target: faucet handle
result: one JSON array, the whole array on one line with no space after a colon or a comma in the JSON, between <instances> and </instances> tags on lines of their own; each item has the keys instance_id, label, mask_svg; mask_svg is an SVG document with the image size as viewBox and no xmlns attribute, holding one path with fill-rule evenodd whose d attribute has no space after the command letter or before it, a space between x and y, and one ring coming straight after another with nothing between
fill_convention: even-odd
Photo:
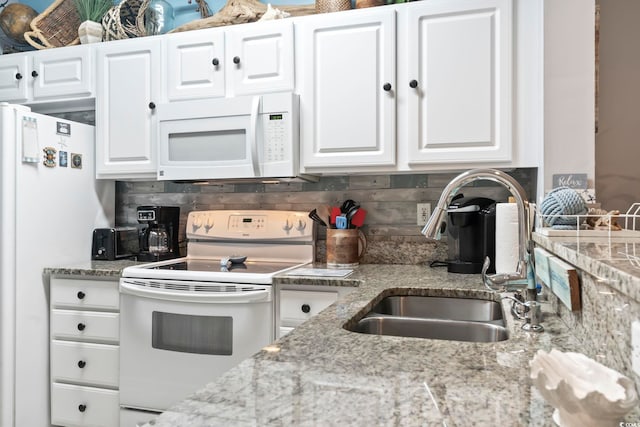
<instances>
[{"instance_id":1,"label":"faucet handle","mask_svg":"<svg viewBox=\"0 0 640 427\"><path fill-rule=\"evenodd\" d=\"M483 264L481 272L482 278L482 280L484 284L489 290L494 291L503 291L504 289L505 288L499 287L493 287L491 284L491 280L490 280L488 275L486 274L491 263L490 257L486 256L484 261Z\"/></svg>"}]
</instances>

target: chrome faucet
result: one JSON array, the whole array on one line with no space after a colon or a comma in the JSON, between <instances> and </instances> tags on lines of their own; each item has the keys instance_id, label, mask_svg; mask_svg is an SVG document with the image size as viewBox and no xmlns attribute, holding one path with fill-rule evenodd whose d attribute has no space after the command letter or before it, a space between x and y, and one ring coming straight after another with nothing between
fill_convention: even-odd
<instances>
[{"instance_id":1,"label":"chrome faucet","mask_svg":"<svg viewBox=\"0 0 640 427\"><path fill-rule=\"evenodd\" d=\"M482 270L482 281L489 290L502 292L515 289L527 288L527 302L519 302L524 306L527 313L525 329L535 331L541 331L542 327L538 324L538 306L535 301L536 297L535 280L533 276L533 267L530 255L532 251L531 246L530 208L524 189L516 180L504 172L494 169L473 169L465 172L452 179L444 189L439 200L422 232L427 238L439 240L445 225L445 217L448 208L453 198L463 186L477 180L487 180L499 183L508 189L515 200L518 212L518 224L519 260L515 272L487 275L486 273L490 265L489 256L485 259ZM520 283L509 283L516 281Z\"/></svg>"}]
</instances>

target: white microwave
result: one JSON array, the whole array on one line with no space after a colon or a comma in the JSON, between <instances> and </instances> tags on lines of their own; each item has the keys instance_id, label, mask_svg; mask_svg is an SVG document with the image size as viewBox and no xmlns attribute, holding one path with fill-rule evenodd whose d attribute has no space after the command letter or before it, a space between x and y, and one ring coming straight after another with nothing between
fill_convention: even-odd
<instances>
[{"instance_id":1,"label":"white microwave","mask_svg":"<svg viewBox=\"0 0 640 427\"><path fill-rule=\"evenodd\" d=\"M289 178L299 175L299 96L290 92L249 96L199 100L161 104L157 106L159 149L158 180L203 180L257 178Z\"/></svg>"}]
</instances>

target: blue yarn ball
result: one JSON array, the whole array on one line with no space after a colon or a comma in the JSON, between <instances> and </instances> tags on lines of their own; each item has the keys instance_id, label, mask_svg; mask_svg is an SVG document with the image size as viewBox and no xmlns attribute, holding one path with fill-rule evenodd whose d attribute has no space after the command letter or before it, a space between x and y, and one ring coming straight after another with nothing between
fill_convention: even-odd
<instances>
[{"instance_id":1,"label":"blue yarn ball","mask_svg":"<svg viewBox=\"0 0 640 427\"><path fill-rule=\"evenodd\" d=\"M545 223L554 228L571 229L575 229L577 225L577 219L575 216L567 217L570 215L585 215L588 211L585 201L576 191L568 187L558 187L549 192L543 200L540 206L540 212Z\"/></svg>"}]
</instances>

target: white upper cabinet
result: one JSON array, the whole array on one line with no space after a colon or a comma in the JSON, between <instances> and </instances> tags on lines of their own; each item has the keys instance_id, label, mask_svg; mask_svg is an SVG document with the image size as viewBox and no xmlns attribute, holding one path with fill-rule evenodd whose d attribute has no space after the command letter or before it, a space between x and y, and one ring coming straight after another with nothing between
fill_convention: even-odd
<instances>
[{"instance_id":1,"label":"white upper cabinet","mask_svg":"<svg viewBox=\"0 0 640 427\"><path fill-rule=\"evenodd\" d=\"M302 161L305 171L330 171L333 167L394 166L396 157L395 135L396 89L396 13L394 9L382 8L319 15L296 22L296 59L301 105L301 141Z\"/></svg>"},{"instance_id":2,"label":"white upper cabinet","mask_svg":"<svg viewBox=\"0 0 640 427\"><path fill-rule=\"evenodd\" d=\"M435 0L412 3L410 8L400 9L400 43L407 43L398 67L404 69L398 82L402 95L406 94L406 109L399 111L399 125L406 127L406 138L401 145L407 150L408 164L412 164L510 162L512 158L512 0Z\"/></svg>"},{"instance_id":3,"label":"white upper cabinet","mask_svg":"<svg viewBox=\"0 0 640 427\"><path fill-rule=\"evenodd\" d=\"M168 102L215 97L227 97L294 90L294 57L293 22L285 20L279 20L239 25L232 27L210 29L168 35L163 38L165 54L163 62L167 75L165 82L166 86L166 97Z\"/></svg>"},{"instance_id":4,"label":"white upper cabinet","mask_svg":"<svg viewBox=\"0 0 640 427\"><path fill-rule=\"evenodd\" d=\"M156 178L156 142L154 137L155 131L155 107L158 100L161 75L160 55L161 51L160 40L152 37L100 44L97 54L96 141L96 169L98 178Z\"/></svg>"},{"instance_id":5,"label":"white upper cabinet","mask_svg":"<svg viewBox=\"0 0 640 427\"><path fill-rule=\"evenodd\" d=\"M0 55L0 100L8 102L24 102L28 100L28 84L30 57L26 54L13 54L9 55Z\"/></svg>"},{"instance_id":6,"label":"white upper cabinet","mask_svg":"<svg viewBox=\"0 0 640 427\"><path fill-rule=\"evenodd\" d=\"M93 69L91 61L91 50L88 45L70 47L62 49L51 49L35 52L29 52L0 56L0 101L27 103L49 102L79 98L88 98L93 96Z\"/></svg>"},{"instance_id":7,"label":"white upper cabinet","mask_svg":"<svg viewBox=\"0 0 640 427\"><path fill-rule=\"evenodd\" d=\"M224 63L225 59L224 40L224 32L218 29L177 33L163 39L165 52L164 69L167 73L165 81L167 101L174 101L212 97L225 97L225 80Z\"/></svg>"},{"instance_id":8,"label":"white upper cabinet","mask_svg":"<svg viewBox=\"0 0 640 427\"><path fill-rule=\"evenodd\" d=\"M228 95L247 95L267 92L290 91L294 89L294 52L293 23L287 19L252 23L228 28L225 35L227 40L225 68L228 75Z\"/></svg>"}]
</instances>

